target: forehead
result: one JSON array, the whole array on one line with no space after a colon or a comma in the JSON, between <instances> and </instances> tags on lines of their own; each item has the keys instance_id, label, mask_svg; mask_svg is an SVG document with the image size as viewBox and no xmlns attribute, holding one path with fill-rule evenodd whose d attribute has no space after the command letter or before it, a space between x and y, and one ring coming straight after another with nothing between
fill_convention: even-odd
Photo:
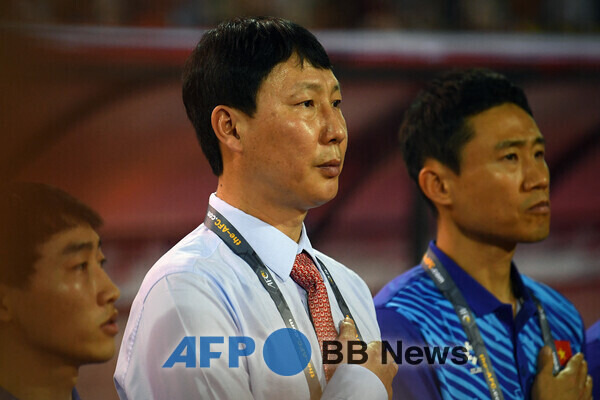
<instances>
[{"instance_id":1,"label":"forehead","mask_svg":"<svg viewBox=\"0 0 600 400\"><path fill-rule=\"evenodd\" d=\"M56 259L65 258L77 253L85 251L90 251L99 246L99 236L93 228L86 224L82 224L58 232L53 235L38 248L40 259L47 258Z\"/></svg>"},{"instance_id":2,"label":"forehead","mask_svg":"<svg viewBox=\"0 0 600 400\"><path fill-rule=\"evenodd\" d=\"M259 88L259 94L275 94L297 90L325 90L328 92L334 90L339 90L339 83L332 70L328 69L315 68L308 60L301 61L297 55L293 54L289 59L274 66Z\"/></svg>"},{"instance_id":3,"label":"forehead","mask_svg":"<svg viewBox=\"0 0 600 400\"><path fill-rule=\"evenodd\" d=\"M486 144L490 146L495 146L500 142L508 140L517 141L535 141L542 136L534 120L530 115L517 105L510 103L505 103L491 108L468 118L467 123L473 133L473 137L467 145L471 142L475 144Z\"/></svg>"}]
</instances>

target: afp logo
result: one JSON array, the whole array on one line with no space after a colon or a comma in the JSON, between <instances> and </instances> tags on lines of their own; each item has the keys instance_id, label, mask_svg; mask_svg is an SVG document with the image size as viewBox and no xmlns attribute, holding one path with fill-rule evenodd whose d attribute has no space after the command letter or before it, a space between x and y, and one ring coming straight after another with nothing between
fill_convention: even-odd
<instances>
[{"instance_id":1,"label":"afp logo","mask_svg":"<svg viewBox=\"0 0 600 400\"><path fill-rule=\"evenodd\" d=\"M227 364L229 368L240 368L240 357L250 357L255 356L256 344L255 340L247 336L231 336L227 338L222 336L203 336L199 337L187 336L182 339L162 366L162 368L184 367L189 368L211 368L211 360L217 360L221 358L224 349L228 351ZM304 334L294 329L284 328L271 333L264 342L262 349L262 358L269 369L278 375L287 376L295 375L304 370L309 363L312 351L308 340Z\"/></svg>"}]
</instances>

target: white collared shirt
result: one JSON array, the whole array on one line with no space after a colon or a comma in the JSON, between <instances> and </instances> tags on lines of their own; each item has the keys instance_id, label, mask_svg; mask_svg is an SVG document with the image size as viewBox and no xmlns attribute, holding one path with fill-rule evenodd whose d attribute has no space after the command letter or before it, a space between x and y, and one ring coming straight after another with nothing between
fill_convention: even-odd
<instances>
[{"instance_id":1,"label":"white collared shirt","mask_svg":"<svg viewBox=\"0 0 600 400\"><path fill-rule=\"evenodd\" d=\"M304 373L288 376L279 375L268 368L262 355L263 343L272 332L286 327L272 299L248 264L232 252L222 240L201 224L164 255L148 272L133 303L121 346L114 378L120 399L184 399L188 398L217 399L309 399L309 390ZM249 243L273 275L296 321L298 328L308 339L312 350L311 358L324 391L322 399L387 399L387 392L377 376L359 365L341 365L327 384L325 379L319 345L308 311L305 291L289 277L296 255L305 250L314 260L319 258L328 268L353 315L364 341L381 340L369 288L359 276L334 260L313 249L303 227L298 244L272 226L231 206L213 194L208 202L231 223ZM228 337L245 336L255 341L255 352L240 358L238 368L229 365ZM194 337L196 357L194 367L180 362L169 368L162 367L185 337ZM220 357L210 359L210 367L200 367L200 352L207 350L200 345L201 337L222 337L224 342L210 344L210 352L221 352ZM325 278L334 321L337 325L344 317Z\"/></svg>"}]
</instances>

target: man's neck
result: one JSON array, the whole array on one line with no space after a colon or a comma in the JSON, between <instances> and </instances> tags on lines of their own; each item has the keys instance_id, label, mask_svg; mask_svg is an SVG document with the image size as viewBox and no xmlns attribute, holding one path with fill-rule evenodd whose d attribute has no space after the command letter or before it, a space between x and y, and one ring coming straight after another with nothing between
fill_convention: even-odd
<instances>
[{"instance_id":1,"label":"man's neck","mask_svg":"<svg viewBox=\"0 0 600 400\"><path fill-rule=\"evenodd\" d=\"M55 357L37 357L30 351L12 351L20 348L17 343L15 347L7 340L1 345L0 352L4 355L0 359L0 386L20 400L37 399L62 400L71 400L72 392L78 378L78 368L74 366L61 364Z\"/></svg>"},{"instance_id":2,"label":"man's neck","mask_svg":"<svg viewBox=\"0 0 600 400\"><path fill-rule=\"evenodd\" d=\"M468 237L452 229L446 229L438 223L438 231L436 243L437 247L454 260L457 264L501 302L513 305L513 311L516 305L516 301L511 284L511 264L516 246L504 246Z\"/></svg>"},{"instance_id":3,"label":"man's neck","mask_svg":"<svg viewBox=\"0 0 600 400\"><path fill-rule=\"evenodd\" d=\"M274 227L296 242L300 240L302 229L302 224L307 213L306 211L289 207L285 207L270 201L266 198L262 197L258 191L250 191L250 193L239 193L226 185L222 185L220 181L215 195L234 207L248 214L253 216Z\"/></svg>"}]
</instances>

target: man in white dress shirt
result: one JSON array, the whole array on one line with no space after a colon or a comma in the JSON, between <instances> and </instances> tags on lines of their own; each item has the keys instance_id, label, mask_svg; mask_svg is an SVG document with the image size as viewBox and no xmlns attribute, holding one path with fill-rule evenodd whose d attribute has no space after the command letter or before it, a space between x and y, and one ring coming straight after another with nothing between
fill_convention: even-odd
<instances>
[{"instance_id":1,"label":"man in white dress shirt","mask_svg":"<svg viewBox=\"0 0 600 400\"><path fill-rule=\"evenodd\" d=\"M186 63L183 78L183 97L187 112L202 148L218 180L217 192L210 197L206 221L162 257L147 274L132 305L115 372L115 383L121 399L365 399L383 399L391 397L391 383L397 366L383 363L378 326L369 289L361 278L341 264L313 249L302 224L308 210L329 201L336 195L347 144L347 128L340 108L341 92L325 50L309 31L284 19L260 17L231 20L204 35ZM358 338L369 344L360 363L323 364L321 349L324 340L338 340L348 350L347 341ZM308 346L285 348L285 337ZM306 287L305 279L315 279Z\"/></svg>"}]
</instances>

